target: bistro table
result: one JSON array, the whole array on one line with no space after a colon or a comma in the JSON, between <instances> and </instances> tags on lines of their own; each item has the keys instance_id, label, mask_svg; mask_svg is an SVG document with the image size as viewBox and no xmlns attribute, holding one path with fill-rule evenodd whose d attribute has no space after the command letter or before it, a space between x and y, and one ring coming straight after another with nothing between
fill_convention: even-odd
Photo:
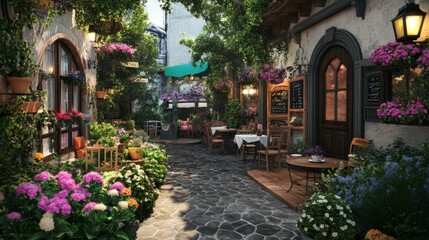
<instances>
[{"instance_id":1,"label":"bistro table","mask_svg":"<svg viewBox=\"0 0 429 240\"><path fill-rule=\"evenodd\" d=\"M256 134L236 134L234 137L234 143L236 143L238 148L239 150L244 142L249 143L256 143L260 142L265 148L267 145L267 135L263 135L259 136ZM246 158L245 154L243 154L243 160L247 159Z\"/></svg>"},{"instance_id":2,"label":"bistro table","mask_svg":"<svg viewBox=\"0 0 429 240\"><path fill-rule=\"evenodd\" d=\"M288 192L292 189L293 185L297 180L293 180L291 175L289 166L291 166L303 169L306 171L306 192L307 194L308 185L310 178L310 173L314 173L312 179L315 184L316 182L316 173L326 170L333 169L337 169L341 166L348 167L348 161L343 159L327 157L320 162L313 162L310 156L303 156L295 157L289 156L286 160L288 165L288 169L291 185L287 192Z\"/></svg>"},{"instance_id":3,"label":"bistro table","mask_svg":"<svg viewBox=\"0 0 429 240\"><path fill-rule=\"evenodd\" d=\"M224 141L225 146L228 152L232 152L232 149L235 147L231 144L233 143L232 141L237 131L238 130L234 128L220 127L212 127L211 129L213 133L213 128L215 128L215 131L213 135L220 135L221 137Z\"/></svg>"}]
</instances>

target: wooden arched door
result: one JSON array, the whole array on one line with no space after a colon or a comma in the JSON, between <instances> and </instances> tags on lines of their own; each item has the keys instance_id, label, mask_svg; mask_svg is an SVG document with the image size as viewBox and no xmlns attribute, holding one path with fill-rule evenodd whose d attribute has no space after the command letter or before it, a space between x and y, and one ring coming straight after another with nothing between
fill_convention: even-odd
<instances>
[{"instance_id":1,"label":"wooden arched door","mask_svg":"<svg viewBox=\"0 0 429 240\"><path fill-rule=\"evenodd\" d=\"M352 113L352 90L353 68L353 62L349 53L342 47L336 46L329 49L324 57L322 58L318 81L319 104L318 109L318 144L326 150L328 156L343 158L347 157L349 145L352 137L353 118Z\"/></svg>"}]
</instances>

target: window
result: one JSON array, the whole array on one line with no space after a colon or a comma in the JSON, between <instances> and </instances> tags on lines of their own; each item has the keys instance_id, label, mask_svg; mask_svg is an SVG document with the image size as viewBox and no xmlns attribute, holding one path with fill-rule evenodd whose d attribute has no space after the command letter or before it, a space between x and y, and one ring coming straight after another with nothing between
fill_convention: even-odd
<instances>
[{"instance_id":1,"label":"window","mask_svg":"<svg viewBox=\"0 0 429 240\"><path fill-rule=\"evenodd\" d=\"M334 58L330 63L327 68L325 74L325 87L324 91L325 97L325 105L326 109L325 114L325 120L330 121L347 121L347 67L343 64L339 58Z\"/></svg>"},{"instance_id":2,"label":"window","mask_svg":"<svg viewBox=\"0 0 429 240\"><path fill-rule=\"evenodd\" d=\"M67 45L60 41L56 41L45 50L41 64L41 69L47 73L48 73L48 77L40 81L38 86L39 90L47 90L46 106L47 110L52 110L56 112L65 112L74 109L81 111L81 90L79 86L70 85L63 82L60 77L61 75L65 75L72 71L77 70L76 60ZM59 128L49 129L46 127L42 129L41 150L46 157L54 153L63 154L72 150L72 137L80 135L81 131L80 127L77 124L69 127L58 129Z\"/></svg>"}]
</instances>

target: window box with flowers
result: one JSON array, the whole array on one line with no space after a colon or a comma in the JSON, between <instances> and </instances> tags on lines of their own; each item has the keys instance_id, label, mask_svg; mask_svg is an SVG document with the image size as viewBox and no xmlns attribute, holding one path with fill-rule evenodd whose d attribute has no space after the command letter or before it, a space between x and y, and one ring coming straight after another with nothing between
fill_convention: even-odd
<instances>
[{"instance_id":1,"label":"window box with flowers","mask_svg":"<svg viewBox=\"0 0 429 240\"><path fill-rule=\"evenodd\" d=\"M86 115L74 109L71 110L67 112L55 112L56 123L60 128L64 128L72 125L73 124L89 123L91 121L89 115Z\"/></svg>"},{"instance_id":2,"label":"window box with flowers","mask_svg":"<svg viewBox=\"0 0 429 240\"><path fill-rule=\"evenodd\" d=\"M61 76L61 78L65 84L67 84L81 86L85 83L85 77L79 72L81 71L74 71L64 76Z\"/></svg>"},{"instance_id":3,"label":"window box with flowers","mask_svg":"<svg viewBox=\"0 0 429 240\"><path fill-rule=\"evenodd\" d=\"M259 73L257 77L257 80L260 82L267 82L271 84L278 84L283 83L285 78L286 78L286 72L284 68L276 68L272 66L269 64L264 64L263 68L262 69Z\"/></svg>"}]
</instances>

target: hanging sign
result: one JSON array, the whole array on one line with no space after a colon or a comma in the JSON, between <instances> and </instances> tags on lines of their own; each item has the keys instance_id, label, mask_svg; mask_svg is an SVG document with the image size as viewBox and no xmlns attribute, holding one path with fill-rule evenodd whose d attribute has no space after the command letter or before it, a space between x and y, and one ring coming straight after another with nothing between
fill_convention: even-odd
<instances>
[{"instance_id":1,"label":"hanging sign","mask_svg":"<svg viewBox=\"0 0 429 240\"><path fill-rule=\"evenodd\" d=\"M139 68L139 63L137 62L126 62L121 64L124 65L122 66L129 68Z\"/></svg>"}]
</instances>

